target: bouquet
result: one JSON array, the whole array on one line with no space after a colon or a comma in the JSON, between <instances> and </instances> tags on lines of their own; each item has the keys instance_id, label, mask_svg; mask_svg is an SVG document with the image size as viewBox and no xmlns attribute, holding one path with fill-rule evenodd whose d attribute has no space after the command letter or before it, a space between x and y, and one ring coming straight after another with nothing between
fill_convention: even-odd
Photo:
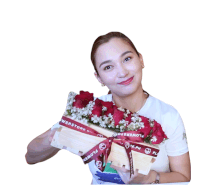
<instances>
[{"instance_id":1,"label":"bouquet","mask_svg":"<svg viewBox=\"0 0 200 194\"><path fill-rule=\"evenodd\" d=\"M51 145L63 149L74 150L82 152L82 158L85 164L93 160L98 168L103 171L108 161L111 161L114 166L125 166L126 169L130 170L130 175L133 174L135 169L139 169L139 173L148 174L152 161L156 158L159 151L158 144L164 142L167 138L160 124L154 120L147 118L136 113L133 113L128 110L121 107L117 107L113 102L106 102L96 98L94 101L93 93L82 91L78 94L71 92L69 94L66 109L59 123L61 127L56 132L52 141Z\"/></svg>"}]
</instances>

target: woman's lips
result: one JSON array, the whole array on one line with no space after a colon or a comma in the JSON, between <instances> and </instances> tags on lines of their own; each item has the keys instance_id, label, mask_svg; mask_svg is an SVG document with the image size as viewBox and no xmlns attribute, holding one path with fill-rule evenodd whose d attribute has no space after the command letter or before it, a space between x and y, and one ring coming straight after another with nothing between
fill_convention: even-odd
<instances>
[{"instance_id":1,"label":"woman's lips","mask_svg":"<svg viewBox=\"0 0 200 194\"><path fill-rule=\"evenodd\" d=\"M117 84L123 85L127 85L131 83L134 77L134 76L130 78L125 81L119 83Z\"/></svg>"}]
</instances>

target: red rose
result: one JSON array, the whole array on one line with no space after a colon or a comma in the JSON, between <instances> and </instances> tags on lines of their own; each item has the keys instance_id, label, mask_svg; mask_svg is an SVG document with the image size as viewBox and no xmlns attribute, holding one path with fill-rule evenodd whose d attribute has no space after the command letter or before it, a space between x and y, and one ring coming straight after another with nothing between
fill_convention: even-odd
<instances>
[{"instance_id":1,"label":"red rose","mask_svg":"<svg viewBox=\"0 0 200 194\"><path fill-rule=\"evenodd\" d=\"M152 144L159 144L165 139L163 138L167 138L167 137L163 130L162 129L161 125L155 121L154 122L153 132L151 136L152 136L151 139Z\"/></svg>"},{"instance_id":2,"label":"red rose","mask_svg":"<svg viewBox=\"0 0 200 194\"><path fill-rule=\"evenodd\" d=\"M144 136L145 139L147 136L147 134L148 136L151 130L151 128L148 124L147 127L144 123L144 128L138 129L138 131L143 132Z\"/></svg>"},{"instance_id":3,"label":"red rose","mask_svg":"<svg viewBox=\"0 0 200 194\"><path fill-rule=\"evenodd\" d=\"M114 102L108 102L102 101L102 105L108 109L104 112L104 115L109 116L107 115L111 113L112 116L114 112L113 103Z\"/></svg>"},{"instance_id":4,"label":"red rose","mask_svg":"<svg viewBox=\"0 0 200 194\"><path fill-rule=\"evenodd\" d=\"M93 101L94 97L93 98L93 93L86 92L82 91L80 91L80 94L75 96L75 102L73 102L73 106L77 108L82 108L86 107L87 104L91 101Z\"/></svg>"},{"instance_id":5,"label":"red rose","mask_svg":"<svg viewBox=\"0 0 200 194\"><path fill-rule=\"evenodd\" d=\"M144 128L139 129L137 130L144 133L144 138L148 137L147 136L147 134L148 136L151 130L150 124L149 123L149 119L145 117L140 115L139 117L143 120L140 121L144 123Z\"/></svg>"},{"instance_id":6,"label":"red rose","mask_svg":"<svg viewBox=\"0 0 200 194\"><path fill-rule=\"evenodd\" d=\"M149 122L149 118L145 117L140 115L140 118L143 120L140 122L143 122L145 126L150 126Z\"/></svg>"},{"instance_id":7,"label":"red rose","mask_svg":"<svg viewBox=\"0 0 200 194\"><path fill-rule=\"evenodd\" d=\"M102 103L103 101L98 99L98 97L95 101L95 105L93 107L92 113L93 115L97 115L98 117L102 116Z\"/></svg>"},{"instance_id":8,"label":"red rose","mask_svg":"<svg viewBox=\"0 0 200 194\"><path fill-rule=\"evenodd\" d=\"M114 108L113 118L115 123L115 127L117 125L119 125L119 123L124 117L124 112L121 111L117 109L118 107L114 105L113 109Z\"/></svg>"}]
</instances>

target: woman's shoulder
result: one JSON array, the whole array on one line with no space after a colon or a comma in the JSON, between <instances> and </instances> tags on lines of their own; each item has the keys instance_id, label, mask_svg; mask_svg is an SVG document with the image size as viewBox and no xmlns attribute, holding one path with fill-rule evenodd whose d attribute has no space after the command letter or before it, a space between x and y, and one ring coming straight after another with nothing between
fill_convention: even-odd
<instances>
[{"instance_id":1,"label":"woman's shoulder","mask_svg":"<svg viewBox=\"0 0 200 194\"><path fill-rule=\"evenodd\" d=\"M179 114L176 108L173 107L175 106L170 105L170 104L163 101L153 96L150 96L152 103L152 105L160 109L160 110L163 114L168 113L175 115Z\"/></svg>"},{"instance_id":2,"label":"woman's shoulder","mask_svg":"<svg viewBox=\"0 0 200 194\"><path fill-rule=\"evenodd\" d=\"M152 96L150 96L151 100L151 104L150 109L153 110L154 114L154 115L158 121L166 123L172 127L175 128L177 126L181 119L181 117L177 109L173 106L159 99Z\"/></svg>"}]
</instances>

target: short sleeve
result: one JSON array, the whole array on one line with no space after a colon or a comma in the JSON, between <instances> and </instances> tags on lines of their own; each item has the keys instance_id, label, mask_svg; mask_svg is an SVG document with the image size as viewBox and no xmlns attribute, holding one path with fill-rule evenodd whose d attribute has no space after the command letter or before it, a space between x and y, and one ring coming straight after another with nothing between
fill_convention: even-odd
<instances>
[{"instance_id":1,"label":"short sleeve","mask_svg":"<svg viewBox=\"0 0 200 194\"><path fill-rule=\"evenodd\" d=\"M166 149L168 156L178 156L186 153L190 150L188 150L188 146L186 136L185 128L182 120L180 115L178 115L178 124L177 129L176 127L173 133L172 132L168 140L166 140Z\"/></svg>"},{"instance_id":2,"label":"short sleeve","mask_svg":"<svg viewBox=\"0 0 200 194\"><path fill-rule=\"evenodd\" d=\"M56 128L59 128L60 126L58 121L57 123L52 126L51 129L52 130Z\"/></svg>"}]
</instances>

